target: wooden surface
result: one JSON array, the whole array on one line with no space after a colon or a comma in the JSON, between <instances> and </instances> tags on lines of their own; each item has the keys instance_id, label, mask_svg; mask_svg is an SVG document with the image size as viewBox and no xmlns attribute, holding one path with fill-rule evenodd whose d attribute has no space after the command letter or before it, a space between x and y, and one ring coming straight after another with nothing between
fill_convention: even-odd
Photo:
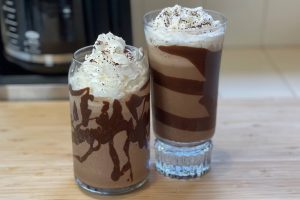
<instances>
[{"instance_id":1,"label":"wooden surface","mask_svg":"<svg viewBox=\"0 0 300 200\"><path fill-rule=\"evenodd\" d=\"M221 100L219 106L218 124L216 134L214 138L215 149L214 147L212 169L208 174L201 178L190 180L175 180L163 176L154 171L153 163L149 182L141 189L132 193L120 196L104 197L91 196L81 191L73 181L73 174L71 150L71 139L68 102L64 101L34 102L0 102L0 199L14 199L18 200L31 199L35 200L54 199L70 199L74 200L97 199L168 199L172 200L179 199L259 199L300 199L300 99L294 99L281 100Z\"/></svg>"}]
</instances>

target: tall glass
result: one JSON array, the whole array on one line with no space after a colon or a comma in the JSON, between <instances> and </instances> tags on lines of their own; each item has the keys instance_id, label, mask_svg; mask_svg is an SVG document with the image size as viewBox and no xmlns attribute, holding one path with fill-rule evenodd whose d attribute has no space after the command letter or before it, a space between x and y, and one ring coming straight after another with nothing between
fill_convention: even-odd
<instances>
[{"instance_id":1,"label":"tall glass","mask_svg":"<svg viewBox=\"0 0 300 200\"><path fill-rule=\"evenodd\" d=\"M153 128L156 136L155 147L156 169L165 175L178 178L187 178L200 176L206 173L210 169L212 145L211 140L215 132L218 91L219 70L226 23L226 19L222 14L212 11L204 10L216 20L221 21L219 26L201 31L197 30L183 30L177 31L154 27L152 26L151 22L162 10L158 10L147 13L144 17L144 29L147 42L152 81L151 88L151 92L153 120Z\"/></svg>"},{"instance_id":2,"label":"tall glass","mask_svg":"<svg viewBox=\"0 0 300 200\"><path fill-rule=\"evenodd\" d=\"M71 117L73 150L74 172L76 182L80 187L93 193L106 194L116 194L128 192L140 187L146 182L149 171L149 117L150 97L149 92L150 88L149 81L149 73L146 81L141 88L134 91L119 99L115 99L108 97L99 97L92 94L91 88L87 87L76 90L74 89L77 83L71 81L73 76L77 73L82 64L86 55L91 54L93 46L88 46L75 52L72 64L69 71L69 90ZM126 46L126 48L136 52L138 56L136 63L144 65L148 68L148 62L146 56L137 48L130 46Z\"/></svg>"}]
</instances>

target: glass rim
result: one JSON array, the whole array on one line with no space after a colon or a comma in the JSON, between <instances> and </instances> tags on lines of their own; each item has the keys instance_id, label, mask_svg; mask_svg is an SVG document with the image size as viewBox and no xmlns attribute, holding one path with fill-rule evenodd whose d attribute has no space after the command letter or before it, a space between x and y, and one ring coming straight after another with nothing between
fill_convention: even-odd
<instances>
[{"instance_id":1,"label":"glass rim","mask_svg":"<svg viewBox=\"0 0 300 200\"><path fill-rule=\"evenodd\" d=\"M153 28L162 29L166 31L167 32L171 31L172 32L189 32L202 31L201 29L196 29L182 30L170 29L163 27L155 27L151 24L149 23L154 19L153 17L151 21L146 19L148 18L147 17L152 14L157 14L155 17L164 9L155 9L157 10L153 10L146 13L143 17L144 26L146 27ZM203 11L207 12L210 16L212 14L221 18L216 20L218 20L220 21L220 24L218 26L205 29L203 31L216 30L217 30L223 27L226 27L228 20L223 14L217 11L207 9L203 9ZM212 16L215 21L214 17Z\"/></svg>"},{"instance_id":2,"label":"glass rim","mask_svg":"<svg viewBox=\"0 0 300 200\"><path fill-rule=\"evenodd\" d=\"M87 51L91 52L94 46L95 45L88 45L90 46L85 46L76 50L73 54L72 56L73 62L75 61L77 63L81 65L84 61L83 62L78 60L78 55L81 55L79 54L85 51ZM142 55L137 59L133 62L139 62L143 61L144 57L145 59L145 54L143 49L141 46L140 48L130 45L125 45L125 49L134 49L139 53ZM125 64L120 64L117 66L128 66ZM89 55L87 54L89 53L85 54L85 55Z\"/></svg>"}]
</instances>

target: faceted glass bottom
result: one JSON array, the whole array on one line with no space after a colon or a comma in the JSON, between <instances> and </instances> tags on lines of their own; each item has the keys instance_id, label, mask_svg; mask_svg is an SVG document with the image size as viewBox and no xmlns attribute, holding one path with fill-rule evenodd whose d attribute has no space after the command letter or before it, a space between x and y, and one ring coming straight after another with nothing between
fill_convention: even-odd
<instances>
[{"instance_id":1,"label":"faceted glass bottom","mask_svg":"<svg viewBox=\"0 0 300 200\"><path fill-rule=\"evenodd\" d=\"M200 144L193 146L183 146L182 143L177 143L175 142L171 145L159 139L156 139L155 144L155 148L156 168L159 172L166 176L174 178L185 178L185 179L198 177L203 175L208 172L210 168L212 147L213 147L211 140L206 141Z\"/></svg>"}]
</instances>

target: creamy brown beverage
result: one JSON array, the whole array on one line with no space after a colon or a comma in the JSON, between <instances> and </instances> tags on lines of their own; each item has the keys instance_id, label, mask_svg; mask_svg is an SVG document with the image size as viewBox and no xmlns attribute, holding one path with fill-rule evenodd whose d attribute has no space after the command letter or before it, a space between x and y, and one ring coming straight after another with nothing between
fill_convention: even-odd
<instances>
[{"instance_id":1,"label":"creamy brown beverage","mask_svg":"<svg viewBox=\"0 0 300 200\"><path fill-rule=\"evenodd\" d=\"M155 122L154 125L154 130L157 136L163 139L179 142L197 142L206 140L212 137L214 133L216 117L216 111L218 91L218 77L221 54L221 50L213 51L203 48L180 46L158 46L157 49L153 49L149 50L151 56L151 60L150 64L152 72L154 93L153 94L153 114ZM175 67L180 61L169 65L164 62L159 63L159 59L155 59L155 51L161 55L169 56L171 61L173 57L179 59L184 59L184 63L177 68Z\"/></svg>"},{"instance_id":2,"label":"creamy brown beverage","mask_svg":"<svg viewBox=\"0 0 300 200\"><path fill-rule=\"evenodd\" d=\"M123 39L109 33L99 35L99 36L93 47L88 47L77 52L77 58L84 61L77 67L71 67L69 77L69 84L71 116L73 149L74 165L74 172L77 183L82 187L90 191L103 194L110 194L127 192L136 188L143 184L147 178L149 171L148 165L149 159L149 85L148 66L142 51L134 47L126 46Z\"/></svg>"},{"instance_id":3,"label":"creamy brown beverage","mask_svg":"<svg viewBox=\"0 0 300 200\"><path fill-rule=\"evenodd\" d=\"M206 11L200 7L196 8L187 8L176 5L145 16L145 33L147 41L152 80L152 97L153 129L158 139L156 145L161 146L156 148L157 160L157 168L165 174L177 177L192 177L200 175L204 172L186 172L177 174L176 170L172 172L177 167L171 163L166 164L162 159L165 159L169 153L160 153L161 149L168 149L164 144L176 147L172 152L184 150L177 147L189 147L202 148L206 149L208 155L211 149L211 144L210 140L214 135L216 120L216 113L218 93L219 70L225 29L221 21L213 18L214 13ZM187 163L183 163L183 169L187 169L190 165ZM192 149L190 153L200 150ZM204 171L210 169L208 164Z\"/></svg>"}]
</instances>

